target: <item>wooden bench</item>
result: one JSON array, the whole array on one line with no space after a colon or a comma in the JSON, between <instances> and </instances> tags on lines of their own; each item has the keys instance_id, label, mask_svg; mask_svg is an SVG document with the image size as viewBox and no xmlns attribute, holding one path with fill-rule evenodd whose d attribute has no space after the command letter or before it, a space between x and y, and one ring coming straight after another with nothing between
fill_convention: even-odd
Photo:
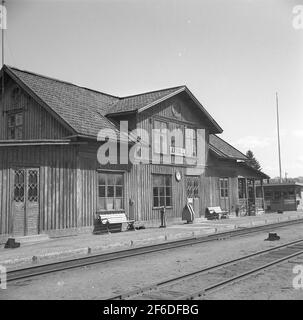
<instances>
[{"instance_id":1,"label":"wooden bench","mask_svg":"<svg viewBox=\"0 0 303 320\"><path fill-rule=\"evenodd\" d=\"M218 207L208 207L206 208L206 212L205 216L208 220L219 219L223 219L228 217L228 211L224 211L220 208L222 207L216 206Z\"/></svg>"},{"instance_id":2,"label":"wooden bench","mask_svg":"<svg viewBox=\"0 0 303 320\"><path fill-rule=\"evenodd\" d=\"M95 225L95 228L94 233L98 234L108 232L106 233L117 232L121 232L122 230L123 225L127 225L126 229L129 230L135 230L134 225L135 220L128 220L125 214L126 213L97 213L98 218L97 219L97 225Z\"/></svg>"}]
</instances>

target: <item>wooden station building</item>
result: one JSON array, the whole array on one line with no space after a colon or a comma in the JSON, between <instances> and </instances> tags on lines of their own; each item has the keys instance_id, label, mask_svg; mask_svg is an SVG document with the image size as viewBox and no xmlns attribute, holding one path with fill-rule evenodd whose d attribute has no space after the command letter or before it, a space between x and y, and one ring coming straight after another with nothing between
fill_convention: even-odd
<instances>
[{"instance_id":1,"label":"wooden station building","mask_svg":"<svg viewBox=\"0 0 303 320\"><path fill-rule=\"evenodd\" d=\"M10 67L5 65L1 71L1 82L4 76L4 88L0 100L0 237L33 235L38 234L56 234L92 231L98 212L120 213L125 212L129 219L133 219L146 225L159 225L160 209L165 204L168 222L181 220L182 211L188 201L192 202L197 216L203 216L207 206L219 206L233 213L240 207L240 215L248 212L253 206L255 211L264 209L264 196L262 190L257 192L255 181L270 178L263 173L255 170L246 164L247 157L218 136L223 130L194 96L186 86L171 88L122 98L106 94L40 75ZM189 130L190 134L178 146L174 140L167 140L162 136L159 144L149 141L152 153L159 153L161 163L111 164L101 165L97 160L97 155L101 142L97 141L98 132L102 129L108 129L119 138L119 144L131 148L133 140L120 134L118 123L122 120L128 121L129 132L139 127L150 132L154 128L171 130L176 128ZM202 147L205 151L205 163L199 166L189 165L184 161L176 163L175 157L182 156L184 149L189 150L192 159L197 157L197 129L202 129L203 135ZM168 164L161 161L165 147L172 161Z\"/></svg>"}]
</instances>

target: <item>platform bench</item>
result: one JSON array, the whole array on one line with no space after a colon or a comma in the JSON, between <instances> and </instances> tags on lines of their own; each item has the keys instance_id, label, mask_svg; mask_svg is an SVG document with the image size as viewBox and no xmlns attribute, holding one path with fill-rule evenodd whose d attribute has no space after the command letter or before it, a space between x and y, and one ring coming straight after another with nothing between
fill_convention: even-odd
<instances>
[{"instance_id":1,"label":"platform bench","mask_svg":"<svg viewBox=\"0 0 303 320\"><path fill-rule=\"evenodd\" d=\"M126 225L126 229L129 230L135 230L134 225L135 220L131 220L127 219L125 213L97 213L97 225L95 225L95 228L94 233L96 234L116 232L121 232L122 230L123 225Z\"/></svg>"},{"instance_id":2,"label":"platform bench","mask_svg":"<svg viewBox=\"0 0 303 320\"><path fill-rule=\"evenodd\" d=\"M221 209L222 208L218 206L216 207L208 207L206 208L206 212L205 216L208 220L219 219L223 219L228 217L228 211L225 211Z\"/></svg>"}]
</instances>

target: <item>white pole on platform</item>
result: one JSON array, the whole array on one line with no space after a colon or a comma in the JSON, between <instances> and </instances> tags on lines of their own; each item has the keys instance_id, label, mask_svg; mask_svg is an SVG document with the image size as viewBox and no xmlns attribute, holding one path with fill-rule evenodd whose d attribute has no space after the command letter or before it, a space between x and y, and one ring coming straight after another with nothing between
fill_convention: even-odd
<instances>
[{"instance_id":1,"label":"white pole on platform","mask_svg":"<svg viewBox=\"0 0 303 320\"><path fill-rule=\"evenodd\" d=\"M282 174L281 159L281 155L280 140L280 136L279 119L279 111L278 96L278 92L276 92L276 105L277 121L277 127L278 143L278 148L279 164L279 171L280 183L282 183Z\"/></svg>"}]
</instances>

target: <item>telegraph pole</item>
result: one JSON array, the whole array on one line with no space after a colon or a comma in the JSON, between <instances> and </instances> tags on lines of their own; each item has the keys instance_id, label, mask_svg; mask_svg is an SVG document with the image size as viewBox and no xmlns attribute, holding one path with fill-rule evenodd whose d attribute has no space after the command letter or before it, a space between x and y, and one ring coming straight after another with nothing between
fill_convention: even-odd
<instances>
[{"instance_id":1,"label":"telegraph pole","mask_svg":"<svg viewBox=\"0 0 303 320\"><path fill-rule=\"evenodd\" d=\"M278 92L276 92L276 105L277 121L277 127L278 143L278 148L279 164L279 171L280 183L282 183L282 173L281 162L281 158L280 141L280 136L279 119L279 113L278 96Z\"/></svg>"},{"instance_id":2,"label":"telegraph pole","mask_svg":"<svg viewBox=\"0 0 303 320\"><path fill-rule=\"evenodd\" d=\"M3 11L2 9L1 13L2 31L1 29L2 33L2 49L1 53L2 61L2 67L3 67L5 62L4 59L5 58L4 53L4 39L5 35L4 28L5 27L4 22L4 18L5 20L4 14L5 0L2 0L2 5Z\"/></svg>"},{"instance_id":3,"label":"telegraph pole","mask_svg":"<svg viewBox=\"0 0 303 320\"><path fill-rule=\"evenodd\" d=\"M4 48L5 35L4 28L5 30L6 17L4 17L5 11L4 13L5 4L5 0L2 0L1 20L2 24L2 44L1 56L2 62L2 68L4 67L5 59L5 46ZM2 91L2 98L4 95L4 73L3 71L2 78L2 83L1 87Z\"/></svg>"}]
</instances>

